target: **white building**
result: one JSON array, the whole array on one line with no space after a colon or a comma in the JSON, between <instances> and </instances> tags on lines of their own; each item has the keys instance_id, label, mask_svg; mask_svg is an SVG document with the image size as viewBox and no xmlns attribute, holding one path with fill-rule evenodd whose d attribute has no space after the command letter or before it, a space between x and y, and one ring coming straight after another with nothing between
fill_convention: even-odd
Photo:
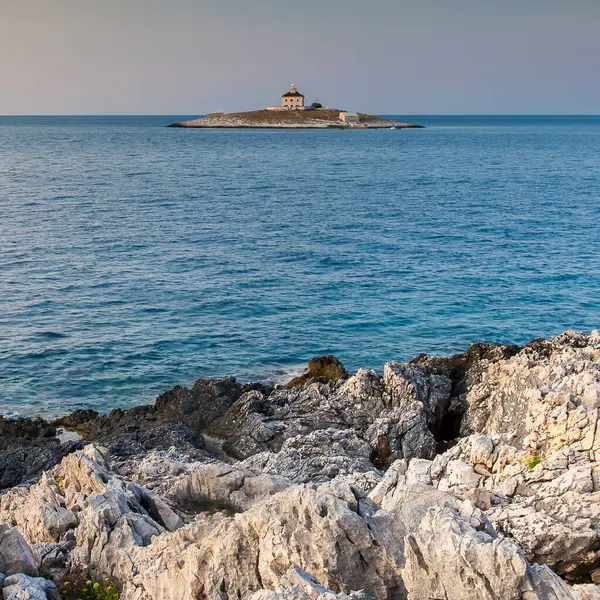
<instances>
[{"instance_id":1,"label":"white building","mask_svg":"<svg viewBox=\"0 0 600 600\"><path fill-rule=\"evenodd\" d=\"M281 100L281 105L277 106L267 106L266 110L305 110L310 107L305 107L304 102L304 95L297 90L294 84L292 84L289 91L282 95Z\"/></svg>"},{"instance_id":2,"label":"white building","mask_svg":"<svg viewBox=\"0 0 600 600\"><path fill-rule=\"evenodd\" d=\"M340 121L341 121L348 124L357 124L360 122L360 118L357 112L340 112L339 117Z\"/></svg>"}]
</instances>

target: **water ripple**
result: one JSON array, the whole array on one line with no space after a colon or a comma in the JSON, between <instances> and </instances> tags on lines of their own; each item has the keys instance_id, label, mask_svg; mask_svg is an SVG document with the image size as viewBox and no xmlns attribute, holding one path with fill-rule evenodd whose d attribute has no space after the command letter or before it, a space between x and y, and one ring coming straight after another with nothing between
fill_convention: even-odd
<instances>
[{"instance_id":1,"label":"water ripple","mask_svg":"<svg viewBox=\"0 0 600 600\"><path fill-rule=\"evenodd\" d=\"M196 377L236 375L242 379L281 378L294 373L314 354L335 353L352 370L361 366L379 369L387 359L405 360L420 352L450 354L476 341L519 342L571 328L590 329L600 326L597 298L600 294L600 118L422 118L428 129L414 131L188 131L161 127L176 118L73 118L0 118L0 414L37 413L49 415L89 406L102 410L149 401L173 384L190 384Z\"/></svg>"}]
</instances>

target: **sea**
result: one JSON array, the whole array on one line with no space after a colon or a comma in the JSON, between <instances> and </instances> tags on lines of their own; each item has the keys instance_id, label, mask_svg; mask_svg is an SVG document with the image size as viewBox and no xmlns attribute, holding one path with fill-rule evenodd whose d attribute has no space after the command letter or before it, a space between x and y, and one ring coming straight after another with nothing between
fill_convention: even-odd
<instances>
[{"instance_id":1,"label":"sea","mask_svg":"<svg viewBox=\"0 0 600 600\"><path fill-rule=\"evenodd\" d=\"M191 115L180 116L0 117L0 414L53 416L88 406L102 412L148 402L176 384L191 385L196 378L234 376L240 380L283 380L299 372L311 357L334 353L351 372L363 366L381 372L385 361L405 361L422 352L446 356L466 350L472 342L524 343L535 337L600 327L600 116L395 116L426 127L412 130L189 130L164 127Z\"/></svg>"}]
</instances>

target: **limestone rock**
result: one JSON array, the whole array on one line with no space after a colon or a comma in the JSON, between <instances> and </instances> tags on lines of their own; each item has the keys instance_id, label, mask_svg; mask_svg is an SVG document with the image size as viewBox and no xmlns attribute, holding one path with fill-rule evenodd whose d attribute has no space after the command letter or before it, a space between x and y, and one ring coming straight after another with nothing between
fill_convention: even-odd
<instances>
[{"instance_id":1,"label":"limestone rock","mask_svg":"<svg viewBox=\"0 0 600 600\"><path fill-rule=\"evenodd\" d=\"M65 508L65 501L57 484L55 478L46 472L42 476L39 482L27 488L14 488L0 497L0 521L16 525L31 545L40 542L58 542L67 531L76 527L77 523L77 518L76 514Z\"/></svg>"},{"instance_id":2,"label":"limestone rock","mask_svg":"<svg viewBox=\"0 0 600 600\"><path fill-rule=\"evenodd\" d=\"M4 600L60 600L60 596L54 583L43 578L37 577L31 577L22 573L9 576L5 579L3 593Z\"/></svg>"},{"instance_id":3,"label":"limestone rock","mask_svg":"<svg viewBox=\"0 0 600 600\"><path fill-rule=\"evenodd\" d=\"M352 429L346 430L327 429L314 431L304 436L298 436L286 439L278 453L266 452L257 454L245 460L242 464L254 472L265 473L281 476L295 483L316 482L329 480L339 475L377 471L370 459L372 452L371 446Z\"/></svg>"},{"instance_id":4,"label":"limestone rock","mask_svg":"<svg viewBox=\"0 0 600 600\"><path fill-rule=\"evenodd\" d=\"M450 402L451 380L428 366L416 365L405 367L391 363L385 367L383 379L371 371L360 370L346 381L339 380L326 383L314 380L294 389L279 388L268 396L257 390L249 392L239 398L211 427L214 434L226 440L222 448L235 459L244 459L262 452L279 452L287 439L306 436L312 432L327 430L354 430L355 434L369 442L374 465L386 467L396 458L405 457L432 458L435 454L436 442L431 430L441 424Z\"/></svg>"},{"instance_id":5,"label":"limestone rock","mask_svg":"<svg viewBox=\"0 0 600 600\"><path fill-rule=\"evenodd\" d=\"M259 589L275 589L281 585L282 577L294 564L314 575L326 589L363 588L377 598L394 597L393 590L402 584L394 561L376 541L367 521L346 502L322 489L317 490L310 486L301 485L288 488L272 498L256 504L249 510L232 518L217 518L210 521L196 521L172 534L155 538L151 546L135 549L134 556L137 575L130 579L124 595L125 600L136 597L133 588L143 589L142 598L190 600L202 595L212 598L223 592L232 597L246 598ZM159 572L150 568L159 559L165 571ZM181 586L176 588L176 582L185 582L186 595L181 596Z\"/></svg>"},{"instance_id":6,"label":"limestone rock","mask_svg":"<svg viewBox=\"0 0 600 600\"><path fill-rule=\"evenodd\" d=\"M250 470L223 463L213 463L199 466L194 470L174 481L168 493L168 497L179 505L193 512L199 512L220 507L229 508L235 511L245 511L258 501L265 499L289 486L289 482L283 478L266 474L257 476Z\"/></svg>"},{"instance_id":7,"label":"limestone rock","mask_svg":"<svg viewBox=\"0 0 600 600\"><path fill-rule=\"evenodd\" d=\"M556 451L533 466L529 453L501 443L499 436L484 436L477 434L461 440L459 444L434 460L431 469L433 487L449 492L459 498L472 500L486 511L488 517L500 531L512 537L520 546L529 560L546 564L562 575L574 580L593 571L600 563L600 492L596 491L593 476L593 466L587 457L568 448ZM457 469L463 474L462 478L456 478Z\"/></svg>"},{"instance_id":8,"label":"limestone rock","mask_svg":"<svg viewBox=\"0 0 600 600\"><path fill-rule=\"evenodd\" d=\"M573 586L573 594L576 600L600 600L600 586L591 584L581 584Z\"/></svg>"},{"instance_id":9,"label":"limestone rock","mask_svg":"<svg viewBox=\"0 0 600 600\"><path fill-rule=\"evenodd\" d=\"M406 563L403 574L409 600L429 600L433 598L444 598L448 600L461 600L465 598L477 598L483 600L519 600L523 598L545 600L573 600L573 596L568 586L546 567L531 567L513 542L500 539L473 527L449 508L438 507L429 510L416 531L406 538Z\"/></svg>"},{"instance_id":10,"label":"limestone rock","mask_svg":"<svg viewBox=\"0 0 600 600\"><path fill-rule=\"evenodd\" d=\"M70 569L116 578L123 586L122 600L273 599L339 599L414 600L444 598L583 600L597 598L600 565L600 336L569 333L522 347L476 345L463 354L445 359L421 356L407 364L387 363L383 375L362 369L349 378L312 378L295 388L240 384L232 380L199 380L191 389L177 388L159 397L154 405L100 416L92 412L73 414L70 423L90 439L107 442L72 451L55 467L56 454L39 480L0 493L0 572L35 574L36 568L57 578ZM57 445L38 432L3 421L0 425L25 447Z\"/></svg>"},{"instance_id":11,"label":"limestone rock","mask_svg":"<svg viewBox=\"0 0 600 600\"><path fill-rule=\"evenodd\" d=\"M37 575L37 570L31 550L20 533L16 528L0 522L0 572L9 575L20 573L31 575Z\"/></svg>"},{"instance_id":12,"label":"limestone rock","mask_svg":"<svg viewBox=\"0 0 600 600\"><path fill-rule=\"evenodd\" d=\"M463 425L463 433L498 434L507 443L529 451L536 455L546 455L565 446L572 446L578 450L592 453L596 450L595 434L598 417L600 382L600 358L597 352L597 339L583 334L568 332L550 340L539 340L532 342L509 360L491 363L479 382L470 389L466 397L469 406Z\"/></svg>"},{"instance_id":13,"label":"limestone rock","mask_svg":"<svg viewBox=\"0 0 600 600\"><path fill-rule=\"evenodd\" d=\"M251 595L249 600L374 600L363 591L346 593L336 593L321 586L316 578L301 569L297 565L293 565L288 571L283 579L287 585L274 590L262 590Z\"/></svg>"}]
</instances>

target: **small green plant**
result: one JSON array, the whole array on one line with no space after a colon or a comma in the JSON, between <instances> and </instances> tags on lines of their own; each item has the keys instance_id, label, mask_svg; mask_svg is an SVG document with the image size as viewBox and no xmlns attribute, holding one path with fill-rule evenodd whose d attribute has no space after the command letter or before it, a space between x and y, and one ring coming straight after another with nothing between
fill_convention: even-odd
<instances>
[{"instance_id":1,"label":"small green plant","mask_svg":"<svg viewBox=\"0 0 600 600\"><path fill-rule=\"evenodd\" d=\"M110 579L106 578L102 583L82 576L76 576L59 584L60 593L63 600L119 600L119 593L117 587Z\"/></svg>"},{"instance_id":2,"label":"small green plant","mask_svg":"<svg viewBox=\"0 0 600 600\"><path fill-rule=\"evenodd\" d=\"M226 508L217 508L217 509L210 513L206 515L207 520L212 520L216 517L215 516L219 514L225 517L232 517L236 514L233 510Z\"/></svg>"},{"instance_id":3,"label":"small green plant","mask_svg":"<svg viewBox=\"0 0 600 600\"><path fill-rule=\"evenodd\" d=\"M55 479L56 484L61 494L64 495L64 478L61 476L56 476Z\"/></svg>"},{"instance_id":4,"label":"small green plant","mask_svg":"<svg viewBox=\"0 0 600 600\"><path fill-rule=\"evenodd\" d=\"M532 471L537 465L541 463L542 459L540 456L536 455L527 455L524 459L524 464L526 468L530 471Z\"/></svg>"}]
</instances>

